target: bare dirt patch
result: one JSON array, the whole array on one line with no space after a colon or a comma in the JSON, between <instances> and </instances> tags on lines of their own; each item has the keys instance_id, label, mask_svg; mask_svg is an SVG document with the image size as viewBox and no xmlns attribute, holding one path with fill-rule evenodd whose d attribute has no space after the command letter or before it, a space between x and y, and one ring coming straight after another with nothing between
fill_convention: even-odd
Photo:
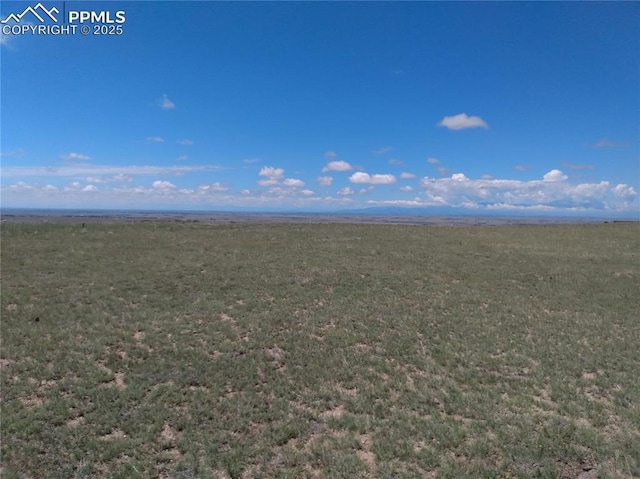
<instances>
[{"instance_id":1,"label":"bare dirt patch","mask_svg":"<svg viewBox=\"0 0 640 479\"><path fill-rule=\"evenodd\" d=\"M178 431L169 425L170 424L165 423L162 430L160 434L162 441L168 442L172 443L179 439L180 435Z\"/></svg>"},{"instance_id":2,"label":"bare dirt patch","mask_svg":"<svg viewBox=\"0 0 640 479\"><path fill-rule=\"evenodd\" d=\"M22 405L29 409L34 409L42 406L45 404L45 400L41 397L35 395L31 395L26 397L20 397L19 400Z\"/></svg>"},{"instance_id":3,"label":"bare dirt patch","mask_svg":"<svg viewBox=\"0 0 640 479\"><path fill-rule=\"evenodd\" d=\"M325 411L321 413L321 417L325 419L330 418L341 418L345 411L344 405L338 405L338 406L331 409Z\"/></svg>"},{"instance_id":4,"label":"bare dirt patch","mask_svg":"<svg viewBox=\"0 0 640 479\"><path fill-rule=\"evenodd\" d=\"M3 358L1 359L0 360L0 370L2 370L9 367L10 366L16 362L14 361L9 359Z\"/></svg>"},{"instance_id":5,"label":"bare dirt patch","mask_svg":"<svg viewBox=\"0 0 640 479\"><path fill-rule=\"evenodd\" d=\"M266 357L271 364L274 369L279 370L286 367L285 363L286 355L285 351L276 345L275 347L267 349L265 352Z\"/></svg>"},{"instance_id":6,"label":"bare dirt patch","mask_svg":"<svg viewBox=\"0 0 640 479\"><path fill-rule=\"evenodd\" d=\"M358 441L360 445L360 449L356 453L358 457L364 464L368 471L371 476L375 476L376 472L376 467L375 454L371 451L372 443L372 439L370 434L362 434L358 436Z\"/></svg>"},{"instance_id":7,"label":"bare dirt patch","mask_svg":"<svg viewBox=\"0 0 640 479\"><path fill-rule=\"evenodd\" d=\"M68 428L75 428L85 423L85 419L84 416L78 416L78 417L71 419L65 423Z\"/></svg>"},{"instance_id":8,"label":"bare dirt patch","mask_svg":"<svg viewBox=\"0 0 640 479\"><path fill-rule=\"evenodd\" d=\"M113 380L108 382L104 384L104 387L112 388L116 388L117 390L122 391L126 389L127 387L126 383L124 382L124 378L125 374L122 372L116 372Z\"/></svg>"},{"instance_id":9,"label":"bare dirt patch","mask_svg":"<svg viewBox=\"0 0 640 479\"><path fill-rule=\"evenodd\" d=\"M126 438L127 436L123 431L118 428L116 428L110 433L99 437L102 441L103 440L107 441Z\"/></svg>"}]
</instances>

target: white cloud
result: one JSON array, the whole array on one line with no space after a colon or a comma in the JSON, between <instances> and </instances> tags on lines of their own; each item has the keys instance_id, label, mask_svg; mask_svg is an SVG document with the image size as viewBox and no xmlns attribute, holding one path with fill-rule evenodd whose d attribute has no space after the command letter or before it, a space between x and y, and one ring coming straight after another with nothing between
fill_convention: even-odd
<instances>
[{"instance_id":1,"label":"white cloud","mask_svg":"<svg viewBox=\"0 0 640 479\"><path fill-rule=\"evenodd\" d=\"M413 191L413 187L409 186L404 186L400 187L400 190L404 192L409 192Z\"/></svg>"},{"instance_id":2,"label":"white cloud","mask_svg":"<svg viewBox=\"0 0 640 479\"><path fill-rule=\"evenodd\" d=\"M327 151L326 153L325 151L324 157L329 160L331 160L337 157L337 154L333 151Z\"/></svg>"},{"instance_id":3,"label":"white cloud","mask_svg":"<svg viewBox=\"0 0 640 479\"><path fill-rule=\"evenodd\" d=\"M133 181L133 177L130 175L118 174L116 175L92 176L88 176L85 180L89 183L101 183L122 182L129 182Z\"/></svg>"},{"instance_id":4,"label":"white cloud","mask_svg":"<svg viewBox=\"0 0 640 479\"><path fill-rule=\"evenodd\" d=\"M604 181L597 183L573 183L569 181L546 181L542 178L529 181L505 179L473 179L459 172L447 178L422 178L420 197L409 199L412 194L406 184L402 189L403 193L396 191L397 198L382 199L374 195L379 189L369 184L342 188L334 195L318 197L311 190L284 187L283 180L265 190L232 190L218 182L180 188L162 179L145 181L144 185L126 182L106 184L101 188L97 182L72 179L67 186L53 186L50 181L34 182L17 181L13 184L0 186L4 206L19 207L86 207L109 204L119 208L142 207L148 206L198 208L202 207L275 208L330 209L357 205L436 206L447 206L489 211L505 211L561 214L586 212L590 215L609 212L626 212L637 216L638 206L637 186L614 184ZM361 197L358 193L368 194Z\"/></svg>"},{"instance_id":5,"label":"white cloud","mask_svg":"<svg viewBox=\"0 0 640 479\"><path fill-rule=\"evenodd\" d=\"M184 161L188 160L189 157L186 155L181 155L176 158L177 161Z\"/></svg>"},{"instance_id":6,"label":"white cloud","mask_svg":"<svg viewBox=\"0 0 640 479\"><path fill-rule=\"evenodd\" d=\"M393 151L394 148L391 146L387 146L374 150L372 153L376 155L382 155L390 152Z\"/></svg>"},{"instance_id":7,"label":"white cloud","mask_svg":"<svg viewBox=\"0 0 640 479\"><path fill-rule=\"evenodd\" d=\"M332 161L328 163L327 164L322 170L323 172L330 171L349 171L353 169L353 168L348 162L340 160L341 161Z\"/></svg>"},{"instance_id":8,"label":"white cloud","mask_svg":"<svg viewBox=\"0 0 640 479\"><path fill-rule=\"evenodd\" d=\"M569 169L576 170L591 170L595 169L595 165L585 164L576 164L572 163L562 162L562 166Z\"/></svg>"},{"instance_id":9,"label":"white cloud","mask_svg":"<svg viewBox=\"0 0 640 479\"><path fill-rule=\"evenodd\" d=\"M360 184L392 184L396 182L395 176L390 174L378 174L370 175L364 172L356 172L349 177L349 181L353 183Z\"/></svg>"},{"instance_id":10,"label":"white cloud","mask_svg":"<svg viewBox=\"0 0 640 479\"><path fill-rule=\"evenodd\" d=\"M322 176L317 178L317 183L318 181L319 186L327 187L331 186L333 181L333 177L327 176Z\"/></svg>"},{"instance_id":11,"label":"white cloud","mask_svg":"<svg viewBox=\"0 0 640 479\"><path fill-rule=\"evenodd\" d=\"M166 110L175 108L175 103L170 100L166 94L162 94L164 95L159 99L156 102L159 107Z\"/></svg>"},{"instance_id":12,"label":"white cloud","mask_svg":"<svg viewBox=\"0 0 640 479\"><path fill-rule=\"evenodd\" d=\"M157 180L153 182L152 187L158 189L171 189L176 188L176 186L170 182L168 181Z\"/></svg>"},{"instance_id":13,"label":"white cloud","mask_svg":"<svg viewBox=\"0 0 640 479\"><path fill-rule=\"evenodd\" d=\"M304 186L305 183L301 180L292 178L286 178L283 183L285 186L292 187L300 187Z\"/></svg>"},{"instance_id":14,"label":"white cloud","mask_svg":"<svg viewBox=\"0 0 640 479\"><path fill-rule=\"evenodd\" d=\"M146 138L147 141L157 143L162 143L165 141L164 138L157 136L150 136Z\"/></svg>"},{"instance_id":15,"label":"white cloud","mask_svg":"<svg viewBox=\"0 0 640 479\"><path fill-rule=\"evenodd\" d=\"M229 190L229 188L218 182L216 182L210 185L202 185L198 186L195 192L199 194L207 194L213 192L225 192Z\"/></svg>"},{"instance_id":16,"label":"white cloud","mask_svg":"<svg viewBox=\"0 0 640 479\"><path fill-rule=\"evenodd\" d=\"M177 143L184 146L190 146L194 144L194 141L190 139L180 139L182 140L178 140Z\"/></svg>"},{"instance_id":17,"label":"white cloud","mask_svg":"<svg viewBox=\"0 0 640 479\"><path fill-rule=\"evenodd\" d=\"M472 128L488 128L488 125L480 117L474 116L469 116L465 113L461 113L456 115L450 116L445 116L438 124L438 126L442 126L447 128L451 130L458 130Z\"/></svg>"},{"instance_id":18,"label":"white cloud","mask_svg":"<svg viewBox=\"0 0 640 479\"><path fill-rule=\"evenodd\" d=\"M336 193L339 195L353 195L355 192L349 187L343 187Z\"/></svg>"},{"instance_id":19,"label":"white cloud","mask_svg":"<svg viewBox=\"0 0 640 479\"><path fill-rule=\"evenodd\" d=\"M398 159L394 159L396 158L388 160L388 163L391 165L398 166L403 167L401 166L405 166L405 163Z\"/></svg>"},{"instance_id":20,"label":"white cloud","mask_svg":"<svg viewBox=\"0 0 640 479\"><path fill-rule=\"evenodd\" d=\"M80 177L106 175L117 176L122 175L123 180L128 182L127 177L140 175L144 176L154 175L183 176L188 173L195 172L214 171L218 171L223 168L215 165L187 166L106 166L88 164L75 164L70 166L54 167L43 166L37 167L2 167L1 172L3 177L32 177L36 176L49 177Z\"/></svg>"},{"instance_id":21,"label":"white cloud","mask_svg":"<svg viewBox=\"0 0 640 479\"><path fill-rule=\"evenodd\" d=\"M281 168L276 168L264 166L260 171L258 175L266 178L266 179L258 181L258 184L264 186L276 185L282 179L285 171Z\"/></svg>"},{"instance_id":22,"label":"white cloud","mask_svg":"<svg viewBox=\"0 0 640 479\"><path fill-rule=\"evenodd\" d=\"M8 46L10 37L9 35L6 35L0 31L0 45L4 46Z\"/></svg>"},{"instance_id":23,"label":"white cloud","mask_svg":"<svg viewBox=\"0 0 640 479\"><path fill-rule=\"evenodd\" d=\"M626 142L613 142L605 138L600 140L593 145L594 148L621 148L628 147L630 143Z\"/></svg>"},{"instance_id":24,"label":"white cloud","mask_svg":"<svg viewBox=\"0 0 640 479\"><path fill-rule=\"evenodd\" d=\"M411 179L416 177L416 175L412 173L404 172L400 174L400 178L403 179Z\"/></svg>"},{"instance_id":25,"label":"white cloud","mask_svg":"<svg viewBox=\"0 0 640 479\"><path fill-rule=\"evenodd\" d=\"M437 164L441 161L439 159L432 157L428 157L426 161L430 164Z\"/></svg>"},{"instance_id":26,"label":"white cloud","mask_svg":"<svg viewBox=\"0 0 640 479\"><path fill-rule=\"evenodd\" d=\"M67 161L80 160L84 161L92 159L91 158L91 157L87 155L82 154L73 152L64 155L60 155L60 158Z\"/></svg>"},{"instance_id":27,"label":"white cloud","mask_svg":"<svg viewBox=\"0 0 640 479\"><path fill-rule=\"evenodd\" d=\"M553 169L545 174L543 177L543 180L549 182L554 182L563 181L567 179L568 178L562 171L555 169Z\"/></svg>"},{"instance_id":28,"label":"white cloud","mask_svg":"<svg viewBox=\"0 0 640 479\"><path fill-rule=\"evenodd\" d=\"M449 169L445 167L438 167L437 169L438 173L442 176L444 176L448 175L449 171Z\"/></svg>"},{"instance_id":29,"label":"white cloud","mask_svg":"<svg viewBox=\"0 0 640 479\"><path fill-rule=\"evenodd\" d=\"M25 153L23 149L20 149L16 150L0 152L0 158L20 158L25 156Z\"/></svg>"},{"instance_id":30,"label":"white cloud","mask_svg":"<svg viewBox=\"0 0 640 479\"><path fill-rule=\"evenodd\" d=\"M637 193L634 188L625 184L617 184L613 189L613 193L618 197L631 199L637 195Z\"/></svg>"},{"instance_id":31,"label":"white cloud","mask_svg":"<svg viewBox=\"0 0 640 479\"><path fill-rule=\"evenodd\" d=\"M457 173L448 178L435 179L427 177L423 178L420 183L424 190L427 205L470 207L475 204L480 207L519 208L544 207L558 209L607 209L624 207L626 203L635 200L637 193L632 187L623 184L612 187L608 182L573 184L566 181L566 176L560 170L552 170L544 175L542 180L525 181L505 179L470 179L461 173Z\"/></svg>"}]
</instances>

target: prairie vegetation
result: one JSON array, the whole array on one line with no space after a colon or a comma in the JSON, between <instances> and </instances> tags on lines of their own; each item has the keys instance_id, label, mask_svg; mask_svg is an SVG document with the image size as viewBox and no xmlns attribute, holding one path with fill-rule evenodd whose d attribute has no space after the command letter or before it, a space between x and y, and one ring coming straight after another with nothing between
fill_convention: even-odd
<instances>
[{"instance_id":1,"label":"prairie vegetation","mask_svg":"<svg viewBox=\"0 0 640 479\"><path fill-rule=\"evenodd\" d=\"M627 478L640 476L640 225L614 224L442 228L421 226L324 224L245 224L207 225L191 223L145 222L87 224L6 224L2 228L1 354L2 478L87 478L91 477L244 478Z\"/></svg>"}]
</instances>

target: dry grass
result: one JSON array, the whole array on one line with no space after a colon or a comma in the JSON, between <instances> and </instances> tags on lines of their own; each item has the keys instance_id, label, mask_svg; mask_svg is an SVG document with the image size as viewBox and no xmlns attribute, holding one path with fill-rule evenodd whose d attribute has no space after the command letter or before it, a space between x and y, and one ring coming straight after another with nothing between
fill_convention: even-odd
<instances>
[{"instance_id":1,"label":"dry grass","mask_svg":"<svg viewBox=\"0 0 640 479\"><path fill-rule=\"evenodd\" d=\"M311 477L567 478L627 478L640 476L640 355L637 299L640 292L640 229L637 224L454 228L384 225L219 225L140 223L89 225L81 235L77 224L9 224L2 227L2 348L0 358L2 422L2 477L137 477L206 478Z\"/></svg>"}]
</instances>

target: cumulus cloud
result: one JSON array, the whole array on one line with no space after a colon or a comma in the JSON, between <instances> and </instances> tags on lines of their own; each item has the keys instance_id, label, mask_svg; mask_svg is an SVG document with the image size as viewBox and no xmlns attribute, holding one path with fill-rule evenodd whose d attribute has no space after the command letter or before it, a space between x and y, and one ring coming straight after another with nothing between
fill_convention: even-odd
<instances>
[{"instance_id":1,"label":"cumulus cloud","mask_svg":"<svg viewBox=\"0 0 640 479\"><path fill-rule=\"evenodd\" d=\"M326 153L325 151L324 157L329 160L332 160L337 157L337 156L336 152L332 151L327 151Z\"/></svg>"},{"instance_id":2,"label":"cumulus cloud","mask_svg":"<svg viewBox=\"0 0 640 479\"><path fill-rule=\"evenodd\" d=\"M157 180L153 182L152 187L156 189L171 189L176 188L176 186L170 182L166 181Z\"/></svg>"},{"instance_id":3,"label":"cumulus cloud","mask_svg":"<svg viewBox=\"0 0 640 479\"><path fill-rule=\"evenodd\" d=\"M322 170L323 172L332 171L349 171L353 169L353 168L349 163L345 161L340 160L338 161L331 161L325 165Z\"/></svg>"},{"instance_id":4,"label":"cumulus cloud","mask_svg":"<svg viewBox=\"0 0 640 479\"><path fill-rule=\"evenodd\" d=\"M264 166L259 172L259 176L266 178L258 181L258 185L267 186L276 185L283 177L284 173L284 169L280 168L276 168Z\"/></svg>"},{"instance_id":5,"label":"cumulus cloud","mask_svg":"<svg viewBox=\"0 0 640 479\"><path fill-rule=\"evenodd\" d=\"M167 94L163 94L161 98L159 98L156 102L158 106L162 109L166 110L173 109L175 108L175 104L168 98Z\"/></svg>"},{"instance_id":6,"label":"cumulus cloud","mask_svg":"<svg viewBox=\"0 0 640 479\"><path fill-rule=\"evenodd\" d=\"M634 188L625 184L617 184L613 189L613 193L618 197L631 199L638 195Z\"/></svg>"},{"instance_id":7,"label":"cumulus cloud","mask_svg":"<svg viewBox=\"0 0 640 479\"><path fill-rule=\"evenodd\" d=\"M177 143L184 146L190 146L194 144L194 141L190 139L180 139L182 140L178 140Z\"/></svg>"},{"instance_id":8,"label":"cumulus cloud","mask_svg":"<svg viewBox=\"0 0 640 479\"><path fill-rule=\"evenodd\" d=\"M290 178L286 178L283 183L285 186L292 187L301 187L305 184L302 180L298 179Z\"/></svg>"},{"instance_id":9,"label":"cumulus cloud","mask_svg":"<svg viewBox=\"0 0 640 479\"><path fill-rule=\"evenodd\" d=\"M406 172L404 172L400 174L400 178L403 179L411 179L416 177L416 175L412 173Z\"/></svg>"},{"instance_id":10,"label":"cumulus cloud","mask_svg":"<svg viewBox=\"0 0 640 479\"><path fill-rule=\"evenodd\" d=\"M353 195L355 192L349 187L343 187L336 193L339 195Z\"/></svg>"},{"instance_id":11,"label":"cumulus cloud","mask_svg":"<svg viewBox=\"0 0 640 479\"><path fill-rule=\"evenodd\" d=\"M555 169L553 169L547 173L543 176L543 180L549 182L554 182L563 181L567 179L568 177L562 171Z\"/></svg>"},{"instance_id":12,"label":"cumulus cloud","mask_svg":"<svg viewBox=\"0 0 640 479\"><path fill-rule=\"evenodd\" d=\"M98 191L98 188L95 186L90 184L90 185L85 186L81 191L86 192L94 192Z\"/></svg>"},{"instance_id":13,"label":"cumulus cloud","mask_svg":"<svg viewBox=\"0 0 640 479\"><path fill-rule=\"evenodd\" d=\"M435 179L427 177L423 178L420 183L424 190L427 205L455 206L462 207L510 208L535 208L607 209L624 207L624 202L633 201L638 194L632 187L623 184L613 187L609 182L573 184L566 181L567 177L560 170L551 170L540 180L524 181L504 179L470 179L461 173L457 173L448 178Z\"/></svg>"},{"instance_id":14,"label":"cumulus cloud","mask_svg":"<svg viewBox=\"0 0 640 479\"><path fill-rule=\"evenodd\" d=\"M162 143L165 141L164 138L157 136L150 136L146 138L147 141L155 143Z\"/></svg>"},{"instance_id":15,"label":"cumulus cloud","mask_svg":"<svg viewBox=\"0 0 640 479\"><path fill-rule=\"evenodd\" d=\"M322 176L317 178L318 185L320 186L327 187L331 186L333 181L333 177L327 176Z\"/></svg>"},{"instance_id":16,"label":"cumulus cloud","mask_svg":"<svg viewBox=\"0 0 640 479\"><path fill-rule=\"evenodd\" d=\"M86 161L91 159L91 157L87 155L79 153L73 152L70 153L62 155L60 155L60 158L66 161L73 161L77 160Z\"/></svg>"},{"instance_id":17,"label":"cumulus cloud","mask_svg":"<svg viewBox=\"0 0 640 479\"><path fill-rule=\"evenodd\" d=\"M428 157L426 161L430 164L437 164L441 161L439 159L432 157Z\"/></svg>"},{"instance_id":18,"label":"cumulus cloud","mask_svg":"<svg viewBox=\"0 0 640 479\"><path fill-rule=\"evenodd\" d=\"M438 126L446 127L451 130L457 130L473 128L488 128L488 126L484 120L477 116L469 116L465 113L461 113L453 116L445 116L438 124Z\"/></svg>"},{"instance_id":19,"label":"cumulus cloud","mask_svg":"<svg viewBox=\"0 0 640 479\"><path fill-rule=\"evenodd\" d=\"M409 186L404 186L400 187L400 190L404 192L409 192L413 191L413 187Z\"/></svg>"},{"instance_id":20,"label":"cumulus cloud","mask_svg":"<svg viewBox=\"0 0 640 479\"><path fill-rule=\"evenodd\" d=\"M349 177L349 181L353 183L360 184L392 184L396 182L395 176L390 174L378 174L370 175L364 172L356 172Z\"/></svg>"}]
</instances>

